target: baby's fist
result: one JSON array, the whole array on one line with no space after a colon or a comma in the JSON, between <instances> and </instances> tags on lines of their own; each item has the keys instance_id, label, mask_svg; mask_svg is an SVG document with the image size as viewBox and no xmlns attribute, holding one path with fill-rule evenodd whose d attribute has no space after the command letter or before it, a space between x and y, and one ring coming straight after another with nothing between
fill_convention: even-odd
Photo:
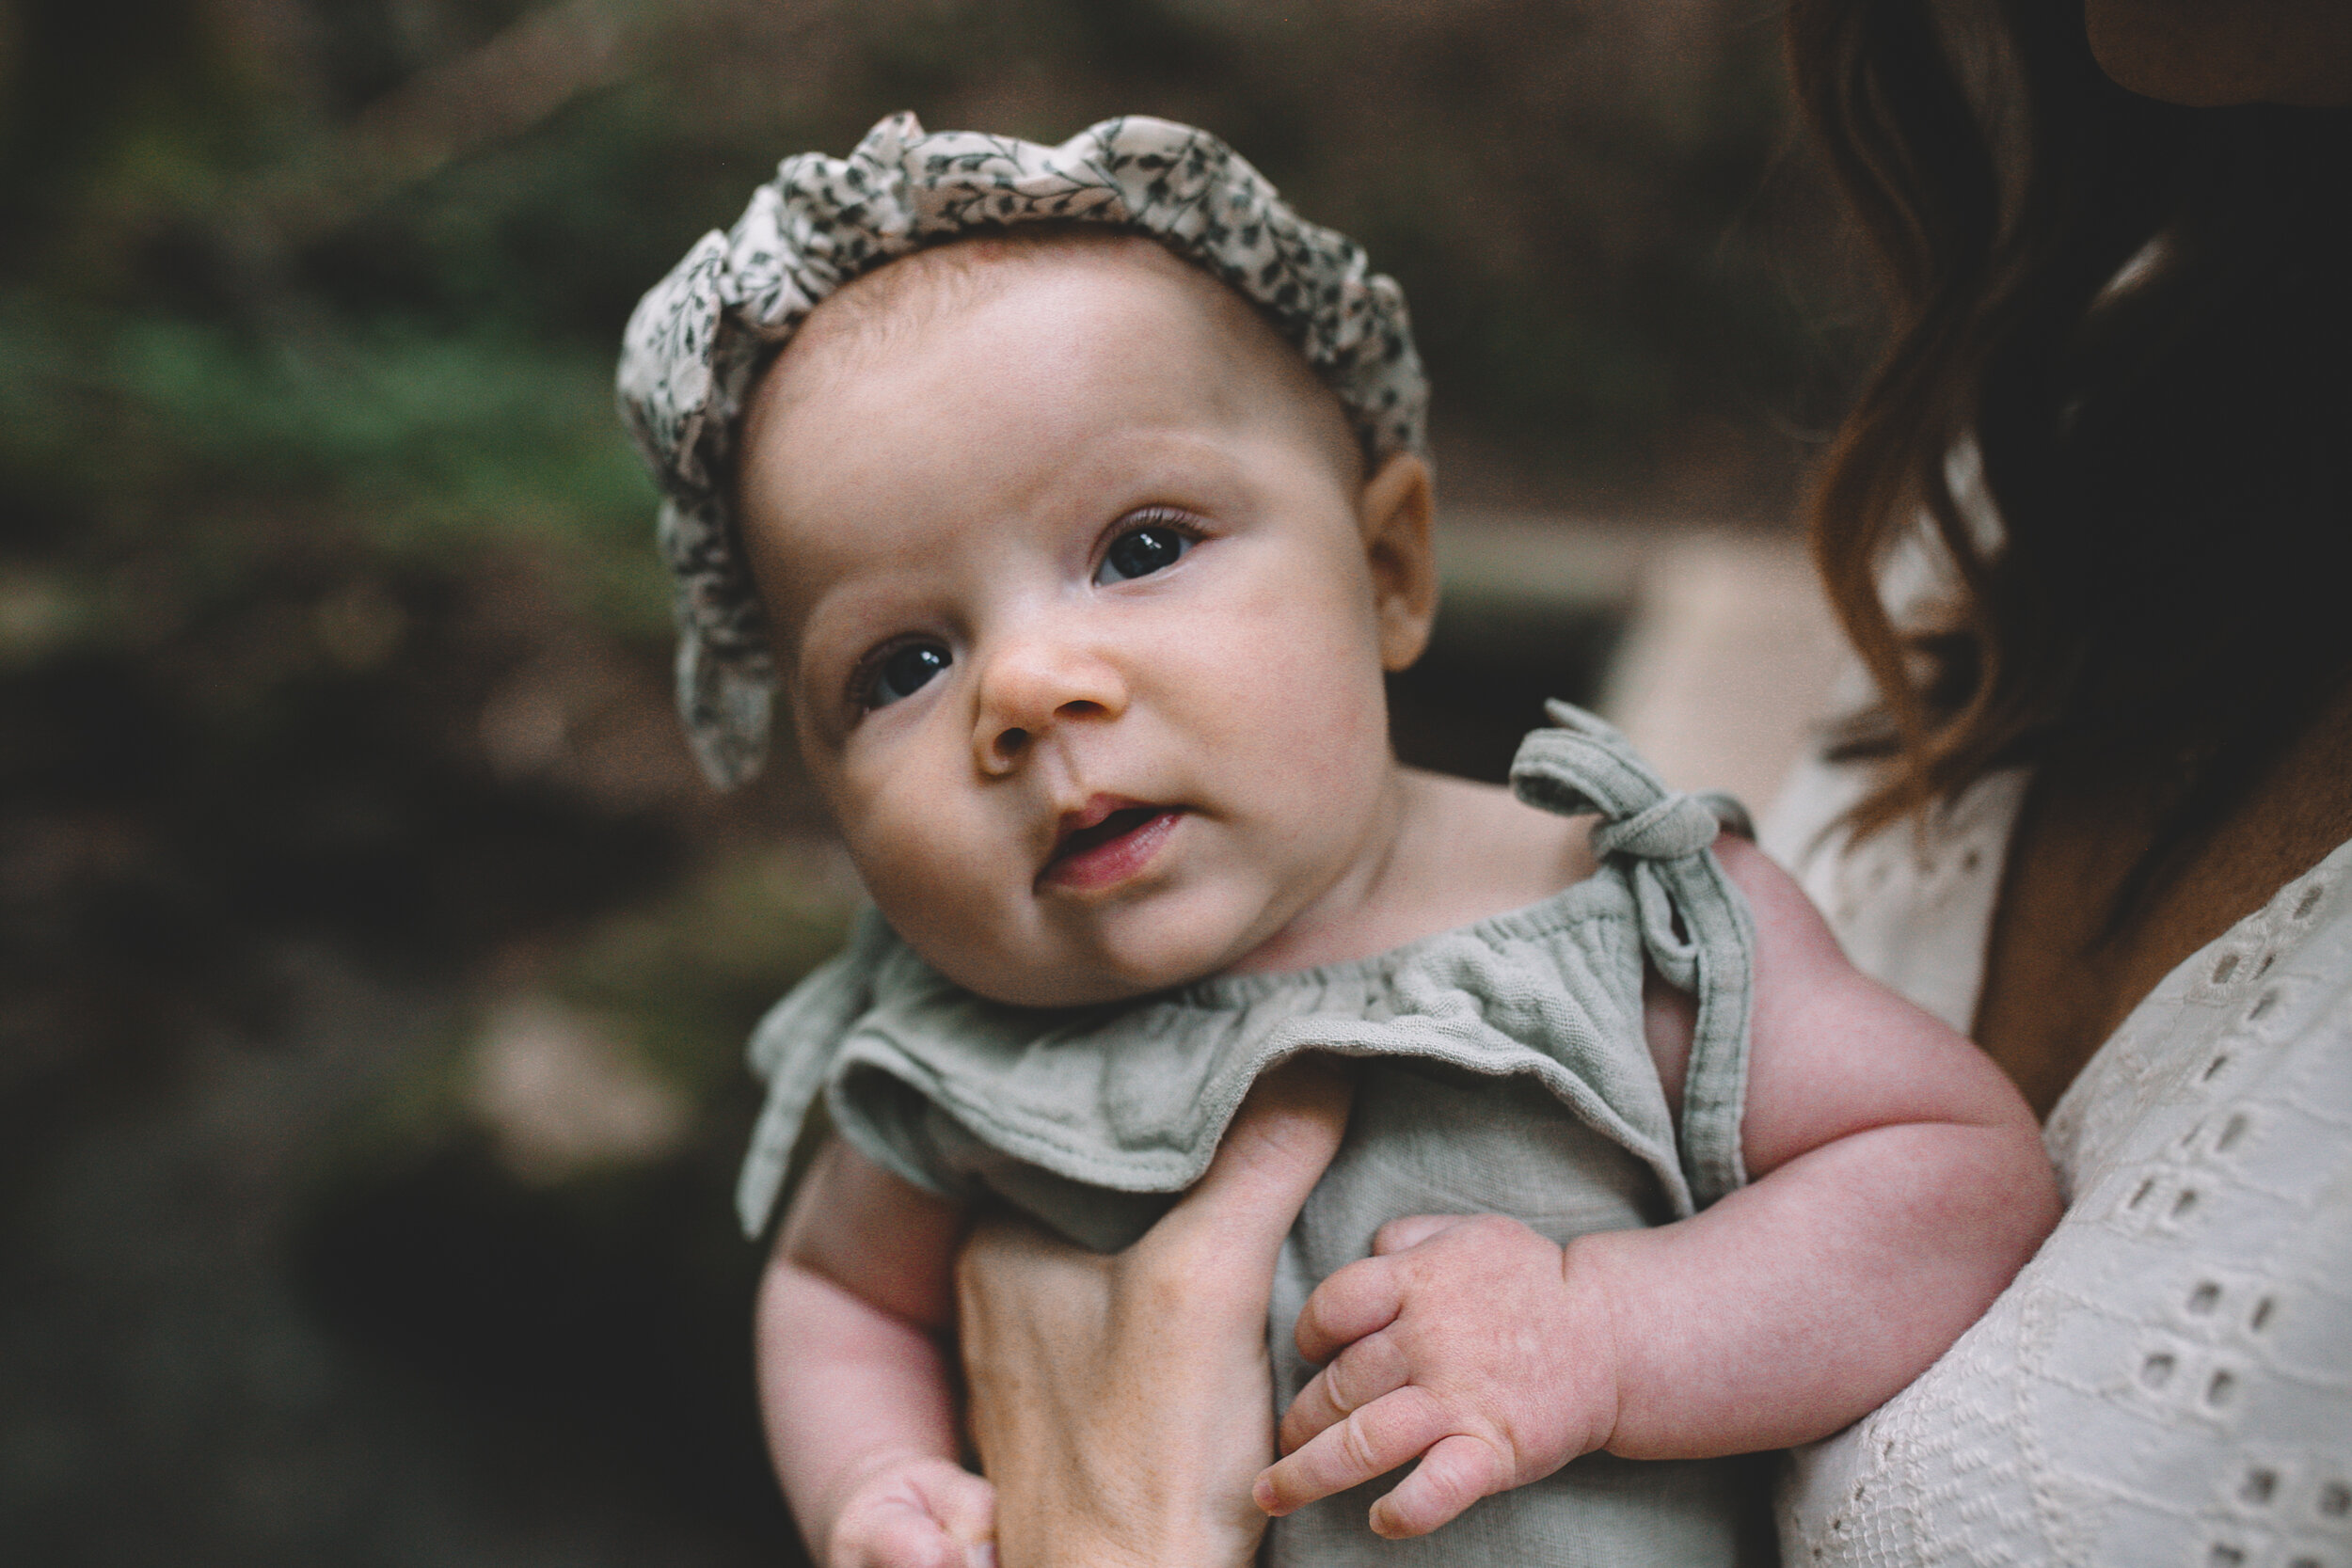
<instances>
[{"instance_id":1,"label":"baby's fist","mask_svg":"<svg viewBox=\"0 0 2352 1568\"><path fill-rule=\"evenodd\" d=\"M1376 1477L1418 1455L1422 1464L1371 1510L1373 1529L1390 1539L1422 1535L1444 1524L1482 1497L1538 1479L1607 1441L1615 1418L1615 1369L1606 1305L1593 1281L1568 1266L1564 1250L1514 1219L1483 1217L1411 1217L1382 1227L1373 1256L1334 1272L1308 1298L1295 1334L1301 1354L1325 1365L1285 1413L1279 1436L1285 1457L1260 1476L1254 1497L1268 1513L1279 1514Z\"/></svg>"},{"instance_id":2,"label":"baby's fist","mask_svg":"<svg viewBox=\"0 0 2352 1568\"><path fill-rule=\"evenodd\" d=\"M990 1482L946 1460L928 1457L907 1460L869 1473L851 1487L834 1516L823 1554L827 1568L994 1568L994 1497Z\"/></svg>"}]
</instances>

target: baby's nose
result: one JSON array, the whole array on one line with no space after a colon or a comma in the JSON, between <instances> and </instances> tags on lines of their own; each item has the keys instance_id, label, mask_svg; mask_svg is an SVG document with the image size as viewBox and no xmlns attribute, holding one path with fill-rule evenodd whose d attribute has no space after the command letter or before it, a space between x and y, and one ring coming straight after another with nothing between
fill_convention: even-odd
<instances>
[{"instance_id":1,"label":"baby's nose","mask_svg":"<svg viewBox=\"0 0 2352 1568\"><path fill-rule=\"evenodd\" d=\"M979 684L977 721L974 736L977 764L984 773L1002 774L1014 768L1034 746L1061 723L1118 717L1127 704L1126 685L1115 665L1096 653L1047 637L1027 637L1006 645L986 660Z\"/></svg>"}]
</instances>

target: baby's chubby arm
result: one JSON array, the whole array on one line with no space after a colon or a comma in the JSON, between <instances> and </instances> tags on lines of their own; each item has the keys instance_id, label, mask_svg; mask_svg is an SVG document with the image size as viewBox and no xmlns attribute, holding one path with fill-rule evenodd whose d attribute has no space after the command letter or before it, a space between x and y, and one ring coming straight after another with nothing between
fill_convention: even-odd
<instances>
[{"instance_id":1,"label":"baby's chubby arm","mask_svg":"<svg viewBox=\"0 0 2352 1568\"><path fill-rule=\"evenodd\" d=\"M755 1319L759 1400L777 1475L820 1568L960 1568L993 1558L993 1501L989 1483L958 1465L958 1427L944 1338L954 1320L952 1265L966 1216L960 1207L913 1187L834 1139L819 1149L796 1195L762 1281Z\"/></svg>"},{"instance_id":2,"label":"baby's chubby arm","mask_svg":"<svg viewBox=\"0 0 2352 1568\"><path fill-rule=\"evenodd\" d=\"M1379 1475L1419 1453L1422 1464L1372 1510L1373 1528L1389 1537L1424 1534L1484 1495L1528 1482L1597 1448L1630 1458L1706 1457L1787 1446L1833 1433L1889 1398L1943 1353L2004 1288L2057 1220L2060 1201L2033 1116L2004 1077L1971 1042L1854 970L1802 891L1753 845L1725 837L1717 853L1750 902L1758 930L1751 1062L1742 1130L1751 1183L1691 1219L1659 1228L1587 1234L1561 1249L1505 1218L1410 1218L1384 1227L1372 1257L1335 1273L1311 1296L1296 1327L1301 1353L1326 1364L1281 1422L1282 1459L1259 1478L1259 1503L1277 1514ZM1672 993L1651 1011L1652 1048L1677 1099L1692 1032L1688 1001Z\"/></svg>"}]
</instances>

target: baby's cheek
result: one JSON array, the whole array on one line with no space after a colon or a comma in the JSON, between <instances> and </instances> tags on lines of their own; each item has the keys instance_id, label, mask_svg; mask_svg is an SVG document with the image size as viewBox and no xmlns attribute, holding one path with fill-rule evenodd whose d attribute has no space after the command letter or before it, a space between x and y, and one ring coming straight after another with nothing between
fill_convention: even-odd
<instances>
[{"instance_id":1,"label":"baby's cheek","mask_svg":"<svg viewBox=\"0 0 2352 1568\"><path fill-rule=\"evenodd\" d=\"M848 850L868 892L891 925L927 956L961 933L987 926L981 908L986 893L978 864L983 847L969 824L960 823L952 805L901 781L866 792L855 812L841 818Z\"/></svg>"},{"instance_id":2,"label":"baby's cheek","mask_svg":"<svg viewBox=\"0 0 2352 1568\"><path fill-rule=\"evenodd\" d=\"M1259 672L1250 689L1248 712L1235 704L1228 721L1246 729L1235 749L1254 753L1266 783L1291 796L1316 816L1343 815L1376 793L1390 758L1385 694L1377 667L1373 661L1324 657L1306 660L1290 680ZM1279 670L1279 656L1267 662Z\"/></svg>"},{"instance_id":3,"label":"baby's cheek","mask_svg":"<svg viewBox=\"0 0 2352 1568\"><path fill-rule=\"evenodd\" d=\"M1217 670L1194 689L1210 709L1204 721L1226 732L1230 742L1239 749L1279 760L1291 777L1345 776L1362 767L1365 753L1385 754L1386 718L1383 678L1370 625L1331 605L1276 597L1240 607L1219 633L1209 638Z\"/></svg>"}]
</instances>

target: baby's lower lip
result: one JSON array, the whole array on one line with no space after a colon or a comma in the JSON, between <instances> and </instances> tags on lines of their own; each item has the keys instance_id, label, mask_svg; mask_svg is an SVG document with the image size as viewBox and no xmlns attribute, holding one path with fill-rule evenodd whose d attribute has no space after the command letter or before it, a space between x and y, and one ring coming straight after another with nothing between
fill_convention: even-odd
<instances>
[{"instance_id":1,"label":"baby's lower lip","mask_svg":"<svg viewBox=\"0 0 2352 1568\"><path fill-rule=\"evenodd\" d=\"M1038 877L1038 885L1078 890L1092 890L1113 885L1136 874L1154 857L1183 813L1179 808L1146 806L1115 812L1095 828L1073 835Z\"/></svg>"}]
</instances>

